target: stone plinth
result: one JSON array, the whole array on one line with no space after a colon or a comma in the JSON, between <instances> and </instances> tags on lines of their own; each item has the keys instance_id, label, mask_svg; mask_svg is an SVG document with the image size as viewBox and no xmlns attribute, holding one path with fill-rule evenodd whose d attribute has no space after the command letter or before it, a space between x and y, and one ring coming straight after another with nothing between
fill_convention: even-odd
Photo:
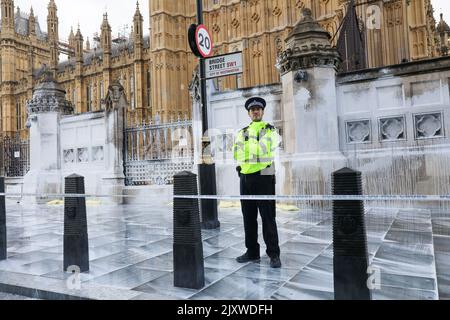
<instances>
[{"instance_id":1,"label":"stone plinth","mask_svg":"<svg viewBox=\"0 0 450 320\"><path fill-rule=\"evenodd\" d=\"M36 194L36 196L23 198L24 202L31 203L42 203L49 199L42 195L50 193L62 193L61 162L60 125L61 116L72 113L73 109L70 102L65 99L66 93L53 77L51 73L48 72L44 74L43 78L33 91L33 98L27 104L27 110L29 119L30 131L30 170L24 178L24 193L31 194Z\"/></svg>"}]
</instances>

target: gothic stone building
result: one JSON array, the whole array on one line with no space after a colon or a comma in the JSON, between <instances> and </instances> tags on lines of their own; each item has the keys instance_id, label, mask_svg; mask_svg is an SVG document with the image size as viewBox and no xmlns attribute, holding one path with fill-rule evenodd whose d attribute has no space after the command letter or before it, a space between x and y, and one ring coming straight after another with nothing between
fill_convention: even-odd
<instances>
[{"instance_id":1,"label":"gothic stone building","mask_svg":"<svg viewBox=\"0 0 450 320\"><path fill-rule=\"evenodd\" d=\"M1 133L10 134L20 131L23 136L27 136L25 102L29 100L43 64L55 72L56 78L66 91L68 100L72 101L76 113L97 111L103 108L101 102L110 83L118 78L124 87L129 101L128 119L133 122L147 121L158 114L163 121L185 115L190 116L190 101L188 86L197 61L190 51L187 40L187 29L196 19L196 0L149 0L150 36L144 36L143 17L138 6L133 18L133 31L129 37L113 39L107 15L99 18L100 35L93 40L93 44L83 38L79 28L75 34L71 31L68 44L59 41L57 8L54 0L50 0L48 7L47 33L43 33L32 12L25 14L15 10L13 0L1 0ZM216 79L214 84L218 90L224 90L278 83L280 79L276 66L277 55L284 50L284 40L300 17L300 8L310 7L314 17L333 37L335 44L339 35L338 31L351 0L203 0L205 24L212 34L215 47L214 54L242 51L244 59L244 71L242 75ZM366 46L368 68L434 57L440 54L439 41L430 0L381 0L365 1L357 0L356 5ZM58 61L61 50L69 54L69 60L62 62ZM370 26L377 22L381 25L378 29ZM379 12L381 21L375 20Z\"/></svg>"}]
</instances>

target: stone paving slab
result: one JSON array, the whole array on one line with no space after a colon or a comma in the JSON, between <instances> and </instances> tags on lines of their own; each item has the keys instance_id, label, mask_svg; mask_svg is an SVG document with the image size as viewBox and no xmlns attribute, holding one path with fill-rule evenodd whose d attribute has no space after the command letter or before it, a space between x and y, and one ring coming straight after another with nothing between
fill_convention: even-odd
<instances>
[{"instance_id":1,"label":"stone paving slab","mask_svg":"<svg viewBox=\"0 0 450 320\"><path fill-rule=\"evenodd\" d=\"M117 288L110 286L82 285L81 289L70 289L65 280L46 278L20 273L8 272L0 271L0 292L47 300L130 300L139 296L144 297L149 300L166 300L174 298L161 294L149 294L144 296L139 292Z\"/></svg>"},{"instance_id":2,"label":"stone paving slab","mask_svg":"<svg viewBox=\"0 0 450 320\"><path fill-rule=\"evenodd\" d=\"M0 300L9 300L7 301L16 300L38 300L40 299L29 298L29 297L12 294L8 294L6 293L0 292Z\"/></svg>"}]
</instances>

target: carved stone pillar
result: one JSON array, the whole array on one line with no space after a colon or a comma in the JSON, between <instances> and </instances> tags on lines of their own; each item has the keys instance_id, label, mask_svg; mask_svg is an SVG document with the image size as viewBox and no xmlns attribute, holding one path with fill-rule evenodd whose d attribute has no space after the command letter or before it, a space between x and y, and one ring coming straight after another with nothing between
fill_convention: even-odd
<instances>
[{"instance_id":1,"label":"carved stone pillar","mask_svg":"<svg viewBox=\"0 0 450 320\"><path fill-rule=\"evenodd\" d=\"M52 72L45 72L43 79L36 87L33 92L33 98L27 103L28 121L30 128L30 170L24 178L24 193L31 194L37 194L37 196L24 198L24 202L33 204L42 203L49 200L42 194L62 194L62 188L61 165L60 122L61 116L73 113L73 108L70 102L65 99L66 93L53 77Z\"/></svg>"},{"instance_id":2,"label":"carved stone pillar","mask_svg":"<svg viewBox=\"0 0 450 320\"><path fill-rule=\"evenodd\" d=\"M121 195L125 186L124 163L123 155L124 153L124 140L125 118L125 114L127 106L127 102L123 87L117 80L108 87L108 92L105 101L105 127L106 131L105 152L106 167L105 174L102 179L103 181L103 193L113 195ZM116 204L123 203L123 197L112 197L109 202Z\"/></svg>"},{"instance_id":3,"label":"carved stone pillar","mask_svg":"<svg viewBox=\"0 0 450 320\"><path fill-rule=\"evenodd\" d=\"M189 85L189 91L192 98L192 128L193 136L191 140L194 145L194 167L195 169L200 162L201 164L202 150L202 138L203 134L202 129L202 121L201 104L200 81L200 76L199 69L198 67L194 69L192 80Z\"/></svg>"},{"instance_id":4,"label":"carved stone pillar","mask_svg":"<svg viewBox=\"0 0 450 320\"><path fill-rule=\"evenodd\" d=\"M288 194L292 192L302 194L307 193L311 185L310 179L319 184L315 190L320 193L326 192L332 172L343 165L345 159L339 149L336 85L335 81L337 69L341 60L336 49L331 46L330 35L314 20L310 9L304 8L302 12L302 17L286 39L286 49L278 58L278 68L280 72L283 90L283 106L284 132L283 137L285 149L287 156L287 172L293 172L289 176L287 185L293 186L294 190L287 188L284 192ZM298 181L289 181L289 179L301 179ZM302 187L303 183L306 187Z\"/></svg>"}]
</instances>

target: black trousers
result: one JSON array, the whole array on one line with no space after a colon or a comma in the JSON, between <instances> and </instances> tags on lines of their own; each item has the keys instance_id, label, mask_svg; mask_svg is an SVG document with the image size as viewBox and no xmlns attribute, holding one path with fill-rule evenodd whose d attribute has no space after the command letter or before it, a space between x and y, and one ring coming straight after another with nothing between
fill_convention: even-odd
<instances>
[{"instance_id":1,"label":"black trousers","mask_svg":"<svg viewBox=\"0 0 450 320\"><path fill-rule=\"evenodd\" d=\"M280 255L276 218L276 201L272 200L242 200L241 203L244 223L245 235L245 244L247 249L247 253L252 257L260 257L260 247L258 241L258 208L261 216L262 222L263 237L267 248L266 252L269 257L276 257ZM240 189L241 195L275 195L275 177L270 175L242 175L240 177Z\"/></svg>"}]
</instances>

